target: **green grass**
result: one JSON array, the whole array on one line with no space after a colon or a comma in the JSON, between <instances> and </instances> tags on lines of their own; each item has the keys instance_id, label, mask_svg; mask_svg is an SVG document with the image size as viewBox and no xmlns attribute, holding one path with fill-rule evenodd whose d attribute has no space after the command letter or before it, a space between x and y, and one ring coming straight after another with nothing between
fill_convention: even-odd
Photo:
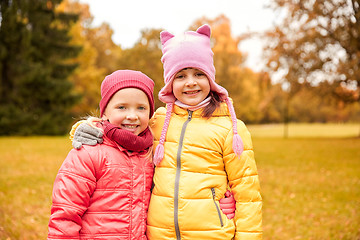
<instances>
[{"instance_id":1,"label":"green grass","mask_svg":"<svg viewBox=\"0 0 360 240\"><path fill-rule=\"evenodd\" d=\"M50 212L52 185L57 172L62 162L71 148L71 145L67 137L7 137L5 138L0 138L0 239L20 239L25 240L46 239L47 233L47 228Z\"/></svg>"},{"instance_id":2,"label":"green grass","mask_svg":"<svg viewBox=\"0 0 360 240\"><path fill-rule=\"evenodd\" d=\"M358 137L360 134L360 124L323 124L319 123L313 124L307 124L289 123L287 129L288 133L288 137L303 137L308 138L341 137ZM287 128L282 124L273 124L271 125L249 125L249 129L251 132L253 137L284 137L284 132Z\"/></svg>"},{"instance_id":3,"label":"green grass","mask_svg":"<svg viewBox=\"0 0 360 240\"><path fill-rule=\"evenodd\" d=\"M264 139L254 138L254 144L264 202L263 211L264 239L280 240L287 239L304 239L329 240L347 239L360 240L360 139L321 139L317 138L301 139L293 139L271 138Z\"/></svg>"},{"instance_id":4,"label":"green grass","mask_svg":"<svg viewBox=\"0 0 360 240\"><path fill-rule=\"evenodd\" d=\"M289 132L290 138L286 139L282 138L282 130L280 126L249 126L252 134L264 201L263 210L263 217L264 239L269 240L299 239L303 240L324 240L333 239L360 240L360 138L351 138L346 136L358 136L358 125L337 125L336 131L333 125L322 125L320 130L314 125L290 125ZM0 139L0 240L14 239L25 240L46 239L48 222L50 213L52 185L59 167L71 148L71 144L67 137L5 137ZM291 131L301 133L295 137L291 135ZM348 128L354 129L350 133L346 133ZM315 131L320 131L316 138ZM329 134L330 130L334 135Z\"/></svg>"}]
</instances>

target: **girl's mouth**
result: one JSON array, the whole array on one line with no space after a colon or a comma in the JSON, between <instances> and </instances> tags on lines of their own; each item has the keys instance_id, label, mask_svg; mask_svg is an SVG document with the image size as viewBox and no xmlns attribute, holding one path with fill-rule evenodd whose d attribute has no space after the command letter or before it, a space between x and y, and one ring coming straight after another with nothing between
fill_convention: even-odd
<instances>
[{"instance_id":1,"label":"girl's mouth","mask_svg":"<svg viewBox=\"0 0 360 240\"><path fill-rule=\"evenodd\" d=\"M129 130L129 131L133 131L140 125L132 124L122 124L121 127L122 125L122 129Z\"/></svg>"},{"instance_id":2,"label":"girl's mouth","mask_svg":"<svg viewBox=\"0 0 360 240\"><path fill-rule=\"evenodd\" d=\"M194 95L200 92L200 90L195 90L193 91L185 91L184 94L189 95Z\"/></svg>"}]
</instances>

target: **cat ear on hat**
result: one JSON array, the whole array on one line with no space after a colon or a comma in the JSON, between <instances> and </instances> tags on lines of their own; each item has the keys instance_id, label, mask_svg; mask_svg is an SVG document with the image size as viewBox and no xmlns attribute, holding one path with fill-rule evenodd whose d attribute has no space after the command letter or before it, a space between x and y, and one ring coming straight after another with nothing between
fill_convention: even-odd
<instances>
[{"instance_id":1,"label":"cat ear on hat","mask_svg":"<svg viewBox=\"0 0 360 240\"><path fill-rule=\"evenodd\" d=\"M211 34L211 30L209 25L205 24L198 28L196 32L200 34L202 34L208 36L210 39Z\"/></svg>"},{"instance_id":2,"label":"cat ear on hat","mask_svg":"<svg viewBox=\"0 0 360 240\"><path fill-rule=\"evenodd\" d=\"M170 39L174 37L174 35L166 31L162 31L160 34L160 39L163 46L165 43L166 42Z\"/></svg>"}]
</instances>

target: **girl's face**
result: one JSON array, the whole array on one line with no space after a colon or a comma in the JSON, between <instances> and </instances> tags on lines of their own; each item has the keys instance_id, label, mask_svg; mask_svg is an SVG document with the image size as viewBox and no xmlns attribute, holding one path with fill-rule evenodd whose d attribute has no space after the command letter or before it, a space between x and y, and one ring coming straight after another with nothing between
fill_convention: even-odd
<instances>
[{"instance_id":1,"label":"girl's face","mask_svg":"<svg viewBox=\"0 0 360 240\"><path fill-rule=\"evenodd\" d=\"M176 74L172 85L173 93L177 100L185 104L193 106L197 105L201 102L207 97L210 92L210 84L206 74L199 70L194 68L185 68L180 71Z\"/></svg>"},{"instance_id":2,"label":"girl's face","mask_svg":"<svg viewBox=\"0 0 360 240\"><path fill-rule=\"evenodd\" d=\"M107 105L104 113L102 119L105 120L109 120L110 123L120 127L122 129L128 130L136 135L138 135L142 132L147 128L149 122L150 106L148 99L145 93L139 89L135 88L124 88L115 93L110 100Z\"/></svg>"}]
</instances>

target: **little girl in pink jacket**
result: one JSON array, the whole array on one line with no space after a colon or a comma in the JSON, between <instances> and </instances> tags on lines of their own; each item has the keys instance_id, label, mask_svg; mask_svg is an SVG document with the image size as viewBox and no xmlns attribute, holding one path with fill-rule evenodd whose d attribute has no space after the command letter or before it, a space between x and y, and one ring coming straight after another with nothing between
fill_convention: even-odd
<instances>
[{"instance_id":1,"label":"little girl in pink jacket","mask_svg":"<svg viewBox=\"0 0 360 240\"><path fill-rule=\"evenodd\" d=\"M150 157L152 152L153 138L148 126L150 117L154 112L154 105L153 92L154 82L144 74L137 71L119 70L106 77L102 83L100 107L101 119L89 120L104 132L103 143L95 146L84 145L80 150L72 149L63 163L56 177L53 190L52 199L51 215L49 225L48 239L104 239L108 240L145 239L147 213L149 202L154 168Z\"/></svg>"}]
</instances>

